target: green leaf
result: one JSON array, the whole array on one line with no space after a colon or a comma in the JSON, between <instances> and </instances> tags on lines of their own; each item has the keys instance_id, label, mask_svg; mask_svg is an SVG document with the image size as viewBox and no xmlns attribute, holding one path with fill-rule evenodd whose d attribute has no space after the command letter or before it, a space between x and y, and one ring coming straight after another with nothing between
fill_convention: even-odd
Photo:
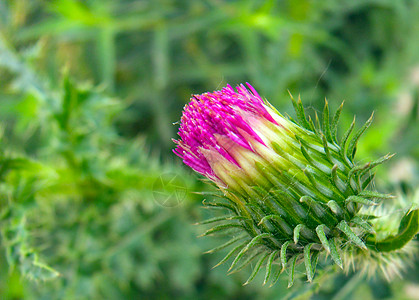
<instances>
[{"instance_id":1,"label":"green leaf","mask_svg":"<svg viewBox=\"0 0 419 300\"><path fill-rule=\"evenodd\" d=\"M291 261L291 266L289 271L288 288L292 287L292 286L294 282L294 278L296 263L298 256L299 255L294 255L294 256Z\"/></svg>"},{"instance_id":2,"label":"green leaf","mask_svg":"<svg viewBox=\"0 0 419 300\"><path fill-rule=\"evenodd\" d=\"M304 107L301 101L300 95L297 102L295 100L289 91L288 91L291 98L294 109L296 113L299 124L306 129L310 130L310 125L307 121L304 110Z\"/></svg>"},{"instance_id":3,"label":"green leaf","mask_svg":"<svg viewBox=\"0 0 419 300\"><path fill-rule=\"evenodd\" d=\"M199 236L200 237L206 236L220 231L236 228L240 228L244 227L240 224L221 224L223 225L218 225L208 230Z\"/></svg>"},{"instance_id":4,"label":"green leaf","mask_svg":"<svg viewBox=\"0 0 419 300\"><path fill-rule=\"evenodd\" d=\"M373 174L367 177L368 178L363 179L362 184L362 189L366 189L373 180L375 176L375 174Z\"/></svg>"},{"instance_id":5,"label":"green leaf","mask_svg":"<svg viewBox=\"0 0 419 300\"><path fill-rule=\"evenodd\" d=\"M276 257L279 252L279 250L275 250L270 254L266 267L266 271L263 283L263 285L265 285L269 279L271 274L272 266L273 263L276 258Z\"/></svg>"},{"instance_id":6,"label":"green leaf","mask_svg":"<svg viewBox=\"0 0 419 300\"><path fill-rule=\"evenodd\" d=\"M342 216L343 215L343 211L341 207L340 207L336 201L332 200L330 200L327 204L327 205L334 214L338 216Z\"/></svg>"},{"instance_id":7,"label":"green leaf","mask_svg":"<svg viewBox=\"0 0 419 300\"><path fill-rule=\"evenodd\" d=\"M286 268L287 262L287 248L290 243L290 241L286 241L281 247L280 258L282 266L282 268Z\"/></svg>"},{"instance_id":8,"label":"green leaf","mask_svg":"<svg viewBox=\"0 0 419 300\"><path fill-rule=\"evenodd\" d=\"M391 236L383 240L379 241L373 242L373 245L376 251L384 252L388 252L398 250L402 248L409 242L413 239L415 235L419 233L419 208L414 210L410 210L405 214L401 220L398 232L395 236Z\"/></svg>"},{"instance_id":9,"label":"green leaf","mask_svg":"<svg viewBox=\"0 0 419 300\"><path fill-rule=\"evenodd\" d=\"M283 219L282 220L281 216L277 215L269 215L264 217L259 221L258 226L269 220L275 219L276 220L282 221Z\"/></svg>"},{"instance_id":10,"label":"green leaf","mask_svg":"<svg viewBox=\"0 0 419 300\"><path fill-rule=\"evenodd\" d=\"M332 259L335 263L337 265L342 269L343 269L343 265L342 260L338 252L336 245L335 238L332 238L329 240L330 252Z\"/></svg>"},{"instance_id":11,"label":"green leaf","mask_svg":"<svg viewBox=\"0 0 419 300\"><path fill-rule=\"evenodd\" d=\"M239 236L234 238L233 238L228 241L225 243L219 246L205 252L203 253L208 254L213 253L224 249L225 248L231 245L240 240L245 238L247 236Z\"/></svg>"},{"instance_id":12,"label":"green leaf","mask_svg":"<svg viewBox=\"0 0 419 300\"><path fill-rule=\"evenodd\" d=\"M326 226L323 224L320 225L316 227L316 232L319 238L319 239L323 246L325 250L329 253L330 253L330 248L329 243L328 241L324 230Z\"/></svg>"},{"instance_id":13,"label":"green leaf","mask_svg":"<svg viewBox=\"0 0 419 300\"><path fill-rule=\"evenodd\" d=\"M350 196L344 201L348 204L350 202L358 203L363 205L370 206L376 206L379 204L371 200L358 196Z\"/></svg>"},{"instance_id":14,"label":"green leaf","mask_svg":"<svg viewBox=\"0 0 419 300\"><path fill-rule=\"evenodd\" d=\"M355 119L356 121L355 115L354 118L349 128L345 133L341 140L340 145L340 149L342 157L343 156L345 156L345 151L348 139L353 130L355 123Z\"/></svg>"},{"instance_id":15,"label":"green leaf","mask_svg":"<svg viewBox=\"0 0 419 300\"><path fill-rule=\"evenodd\" d=\"M254 279L261 268L264 262L269 255L270 255L268 251L266 254L261 257L258 261L251 274L247 280L243 285L246 285L250 283Z\"/></svg>"},{"instance_id":16,"label":"green leaf","mask_svg":"<svg viewBox=\"0 0 419 300\"><path fill-rule=\"evenodd\" d=\"M238 245L234 248L218 263L216 265L212 267L213 269L219 266L224 263L237 251L245 246L248 242L249 241L244 241L244 242Z\"/></svg>"},{"instance_id":17,"label":"green leaf","mask_svg":"<svg viewBox=\"0 0 419 300\"><path fill-rule=\"evenodd\" d=\"M228 203L224 202L219 202L221 201L215 202L217 201L207 202L205 198L202 203L207 207L212 208L224 208L229 210L235 213L236 213L236 208L232 205Z\"/></svg>"},{"instance_id":18,"label":"green leaf","mask_svg":"<svg viewBox=\"0 0 419 300\"><path fill-rule=\"evenodd\" d=\"M361 192L357 195L359 196L367 198L371 198L386 199L390 199L394 198L394 196L389 194L383 194L378 192L365 190Z\"/></svg>"},{"instance_id":19,"label":"green leaf","mask_svg":"<svg viewBox=\"0 0 419 300\"><path fill-rule=\"evenodd\" d=\"M261 239L271 236L271 234L269 233L264 233L252 238L252 239L238 254L235 258L231 265L229 269L229 271L233 269L244 254L250 249L255 246L259 244Z\"/></svg>"},{"instance_id":20,"label":"green leaf","mask_svg":"<svg viewBox=\"0 0 419 300\"><path fill-rule=\"evenodd\" d=\"M300 232L300 230L306 225L302 224L298 224L294 229L293 233L294 239L294 243L297 244L299 240Z\"/></svg>"},{"instance_id":21,"label":"green leaf","mask_svg":"<svg viewBox=\"0 0 419 300\"><path fill-rule=\"evenodd\" d=\"M304 247L304 261L306 270L307 280L310 282L312 282L314 274L314 272L311 260L311 253L310 251L313 244L311 243Z\"/></svg>"},{"instance_id":22,"label":"green leaf","mask_svg":"<svg viewBox=\"0 0 419 300\"><path fill-rule=\"evenodd\" d=\"M328 142L333 142L333 140L330 126L329 109L328 102L325 98L325 103L323 113L323 123L322 130Z\"/></svg>"},{"instance_id":23,"label":"green leaf","mask_svg":"<svg viewBox=\"0 0 419 300\"><path fill-rule=\"evenodd\" d=\"M388 154L374 161L370 162L368 167L363 170L360 174L361 177L368 172L377 166L383 163L392 158L395 154Z\"/></svg>"},{"instance_id":24,"label":"green leaf","mask_svg":"<svg viewBox=\"0 0 419 300\"><path fill-rule=\"evenodd\" d=\"M240 264L236 265L235 269L230 270L228 274L232 274L237 272L241 270L251 263L254 259L262 253L264 253L260 251L257 251L251 255L247 256L247 258L243 261L242 259L242 262Z\"/></svg>"},{"instance_id":25,"label":"green leaf","mask_svg":"<svg viewBox=\"0 0 419 300\"><path fill-rule=\"evenodd\" d=\"M343 220L337 226L337 228L343 232L348 238L351 241L359 247L365 250L367 249L367 248L362 240L353 232L348 224Z\"/></svg>"},{"instance_id":26,"label":"green leaf","mask_svg":"<svg viewBox=\"0 0 419 300\"><path fill-rule=\"evenodd\" d=\"M360 137L368 128L371 124L373 120L374 113L372 113L370 117L366 122L354 135L349 144L347 152L347 156L352 159L354 158L356 150L356 147Z\"/></svg>"},{"instance_id":27,"label":"green leaf","mask_svg":"<svg viewBox=\"0 0 419 300\"><path fill-rule=\"evenodd\" d=\"M332 158L330 152L328 144L328 140L327 142L326 137L324 134L321 134L321 138L323 143L323 146L327 159L330 161L328 162L332 162Z\"/></svg>"},{"instance_id":28,"label":"green leaf","mask_svg":"<svg viewBox=\"0 0 419 300\"><path fill-rule=\"evenodd\" d=\"M235 216L229 215L231 216L226 216L213 218L209 219L199 222L198 222L193 225L201 225L213 223L223 221L237 220L241 220L246 219L245 217L241 216Z\"/></svg>"},{"instance_id":29,"label":"green leaf","mask_svg":"<svg viewBox=\"0 0 419 300\"><path fill-rule=\"evenodd\" d=\"M342 103L336 111L332 119L331 128L331 134L333 138L333 139L337 144L337 132L338 124L341 112L343 108L344 102L344 100Z\"/></svg>"},{"instance_id":30,"label":"green leaf","mask_svg":"<svg viewBox=\"0 0 419 300\"><path fill-rule=\"evenodd\" d=\"M310 127L312 131L313 132L317 134L318 134L318 131L315 125L314 124L314 123L311 117L309 116L308 115L308 120Z\"/></svg>"},{"instance_id":31,"label":"green leaf","mask_svg":"<svg viewBox=\"0 0 419 300\"><path fill-rule=\"evenodd\" d=\"M365 220L357 216L355 216L355 217L351 219L351 223L352 223L360 227L366 231L372 234L375 234L375 231L373 227Z\"/></svg>"}]
</instances>

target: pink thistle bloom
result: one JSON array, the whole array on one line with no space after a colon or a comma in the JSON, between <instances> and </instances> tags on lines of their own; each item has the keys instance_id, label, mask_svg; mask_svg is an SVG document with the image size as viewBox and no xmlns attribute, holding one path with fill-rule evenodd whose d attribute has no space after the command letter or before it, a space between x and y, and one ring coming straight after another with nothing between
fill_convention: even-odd
<instances>
[{"instance_id":1,"label":"pink thistle bloom","mask_svg":"<svg viewBox=\"0 0 419 300\"><path fill-rule=\"evenodd\" d=\"M182 159L184 163L203 175L221 185L226 185L228 180L225 176L225 172L236 172L245 167L247 160L240 159L244 153L256 153L255 144L268 146L269 141L266 137L269 123L275 127L286 121L266 103L251 85L247 83L247 89L242 83L235 90L229 85L218 91L193 96L190 103L185 106L179 131L180 140L173 140L178 146L172 151Z\"/></svg>"}]
</instances>

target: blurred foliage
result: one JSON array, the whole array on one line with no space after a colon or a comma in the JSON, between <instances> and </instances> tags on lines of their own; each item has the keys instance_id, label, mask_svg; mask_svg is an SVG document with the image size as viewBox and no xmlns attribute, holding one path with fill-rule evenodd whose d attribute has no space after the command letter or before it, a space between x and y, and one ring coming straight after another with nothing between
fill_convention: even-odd
<instances>
[{"instance_id":1,"label":"blurred foliage","mask_svg":"<svg viewBox=\"0 0 419 300\"><path fill-rule=\"evenodd\" d=\"M1 214L0 299L122 299L126 298L223 299L417 299L419 263L414 261L404 277L388 283L379 278L368 280L355 274L321 277L322 281L309 285L300 281L292 290L285 289L285 279L272 288L260 287L262 278L243 288L241 274L225 275L226 267L210 270L220 256L200 254L220 242L195 238L203 230L190 225L202 219L201 196L189 192L204 190L204 185L174 157L170 150L182 108L191 94L248 81L282 112L292 111L287 90L302 96L303 102L311 107L307 113L318 112L326 95L333 109L344 99L343 126L348 125L355 113L362 123L376 109L376 120L359 145L358 153L363 161L392 151L398 155L377 176L379 188L419 202L418 182L419 140L418 110L419 106L419 2L408 0L322 0L279 1L167 0L85 0L0 0L0 113L2 133L0 159L0 206ZM156 193L155 184L163 174L177 174L188 192L182 195L180 206L166 207L159 197L173 196L175 186L163 185L163 193Z\"/></svg>"}]
</instances>

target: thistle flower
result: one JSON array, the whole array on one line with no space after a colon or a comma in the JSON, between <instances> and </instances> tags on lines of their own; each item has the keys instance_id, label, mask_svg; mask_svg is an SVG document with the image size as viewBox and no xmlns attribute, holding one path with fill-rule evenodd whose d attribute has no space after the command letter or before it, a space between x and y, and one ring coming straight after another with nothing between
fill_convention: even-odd
<instances>
[{"instance_id":1,"label":"thistle flower","mask_svg":"<svg viewBox=\"0 0 419 300\"><path fill-rule=\"evenodd\" d=\"M283 270L289 270L289 287L293 284L295 266L304 263L308 280L312 281L318 256L324 253L330 256L335 264L343 269L342 251L364 254L373 251L376 258L376 253L400 250L418 232L418 210L409 210L401 221L405 227L401 226L398 235L378 239L371 220L374 216L362 213L361 208L378 206L379 200L393 197L368 189L375 175L370 170L392 157L388 155L375 161L360 165L355 163L354 158L359 138L372 122L372 116L357 132L353 133L355 120L341 139L337 139L337 126L343 103L338 109L330 122L328 104L326 100L321 123L316 114L315 125L311 118L307 119L300 98L297 102L291 97L297 116L297 121L282 115L256 92L251 84L237 86L236 91L229 85L221 90L193 96L190 103L185 106L179 132L180 139L173 141L178 145L174 151L184 163L216 184L222 193L219 200L204 203L211 207L222 207L230 212L225 216L208 220L202 223L220 223L203 234L208 235L230 229L243 233L237 237L235 233L227 243L208 252L214 252L236 244L220 264L234 256L230 270L240 270L256 258L258 260L247 282L254 278L262 266L266 267L264 284L272 277L274 284ZM273 265L279 265L276 275L272 276Z\"/></svg>"}]
</instances>

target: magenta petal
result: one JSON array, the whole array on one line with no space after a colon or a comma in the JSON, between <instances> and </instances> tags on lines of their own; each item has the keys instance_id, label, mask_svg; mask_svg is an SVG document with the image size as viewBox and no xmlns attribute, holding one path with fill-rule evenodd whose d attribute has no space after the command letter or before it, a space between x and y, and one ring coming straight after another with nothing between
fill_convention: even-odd
<instances>
[{"instance_id":1,"label":"magenta petal","mask_svg":"<svg viewBox=\"0 0 419 300\"><path fill-rule=\"evenodd\" d=\"M211 149L220 153L226 160L239 166L239 165L229 153L229 149L225 149L217 143L216 135L225 136L229 138L236 146L245 148L252 151L251 145L240 132L245 133L259 142L263 144L262 140L255 132L248 123L242 116L243 112L256 118L265 119L276 124L276 123L265 107L263 100L253 87L247 82L247 88L242 84L236 87L236 91L229 85L223 88L219 91L197 95L193 95L189 104L185 106L181 120L179 132L180 140L174 141L178 146L173 152L178 156L182 158L184 163L196 171L206 176L211 179L216 177L209 163L199 149Z\"/></svg>"}]
</instances>

